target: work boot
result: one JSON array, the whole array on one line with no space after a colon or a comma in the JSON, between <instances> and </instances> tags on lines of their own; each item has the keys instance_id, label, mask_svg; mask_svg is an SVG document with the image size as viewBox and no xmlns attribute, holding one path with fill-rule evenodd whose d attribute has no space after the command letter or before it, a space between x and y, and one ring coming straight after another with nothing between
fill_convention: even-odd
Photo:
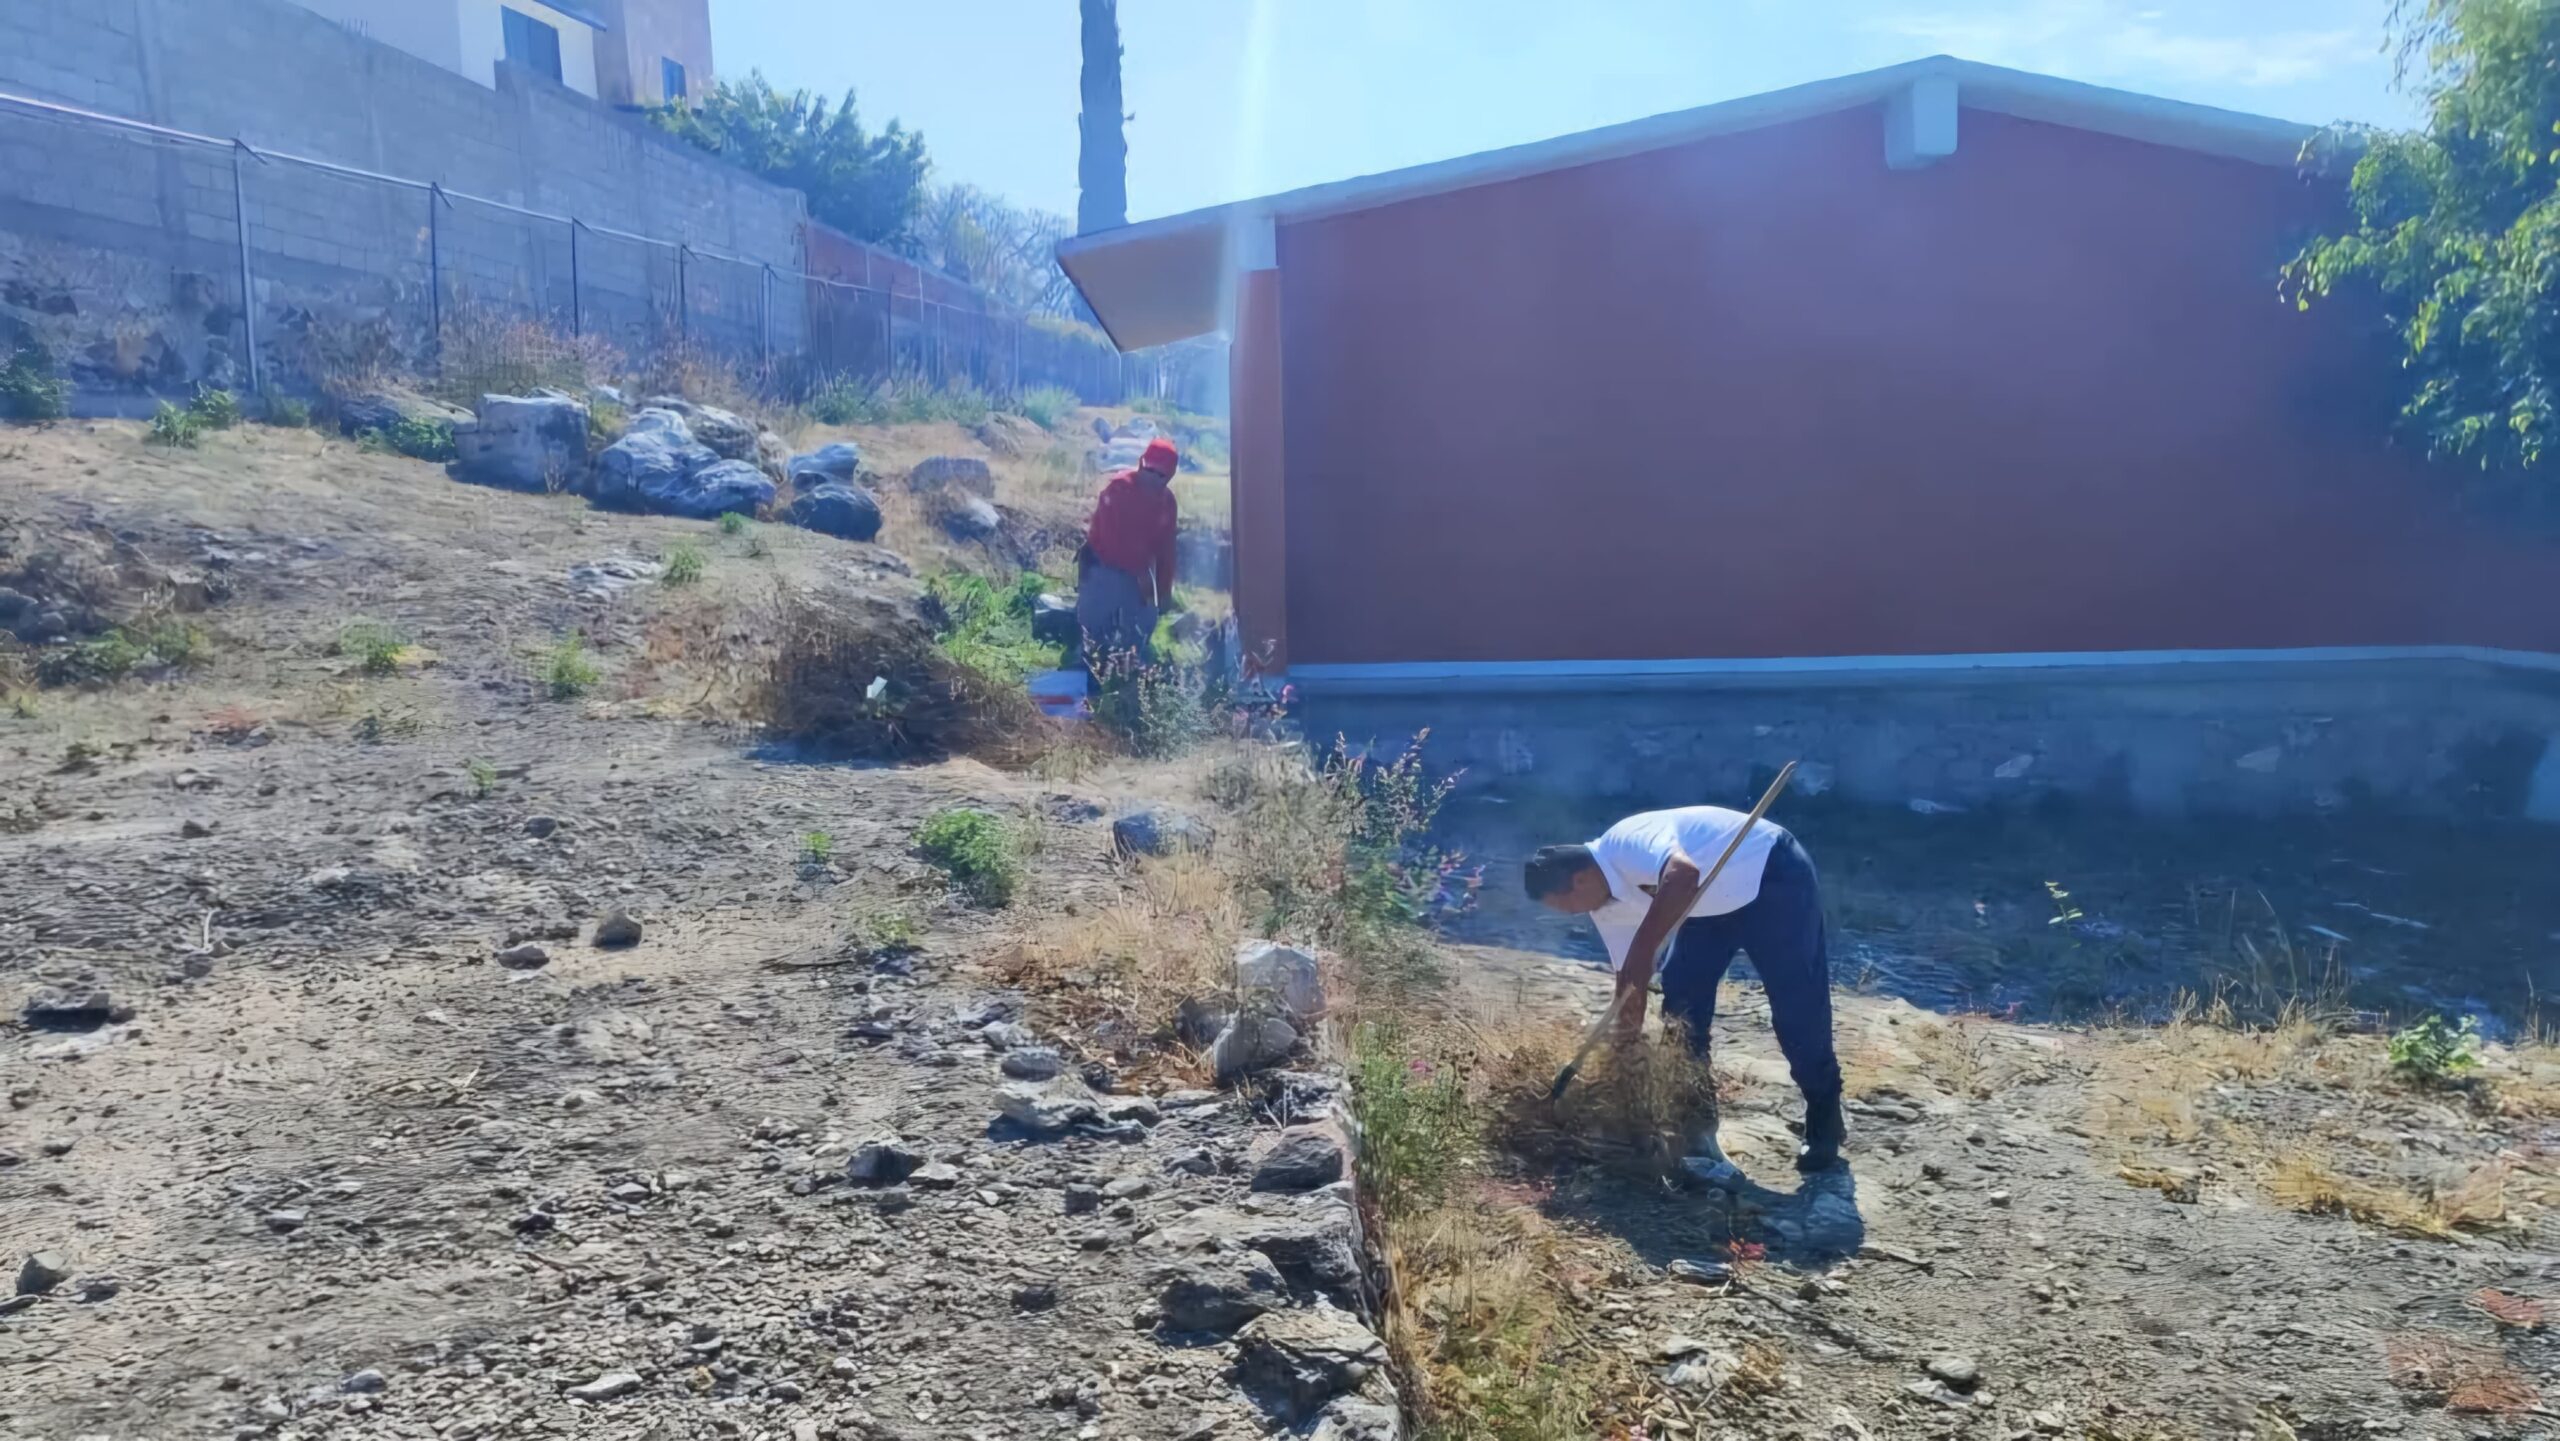
<instances>
[{"instance_id":1,"label":"work boot","mask_svg":"<svg viewBox=\"0 0 2560 1441\"><path fill-rule=\"evenodd\" d=\"M1722 1151L1718 1139L1719 1117L1711 1110L1702 1128L1693 1138L1688 1155L1680 1161L1680 1167L1693 1181L1710 1186L1729 1188L1743 1180L1743 1173Z\"/></svg>"},{"instance_id":2,"label":"work boot","mask_svg":"<svg viewBox=\"0 0 2560 1441\"><path fill-rule=\"evenodd\" d=\"M1810 1173L1832 1169L1842 1164L1841 1149L1845 1141L1845 1124L1839 1094L1806 1098L1806 1112L1796 1166L1800 1173Z\"/></svg>"}]
</instances>

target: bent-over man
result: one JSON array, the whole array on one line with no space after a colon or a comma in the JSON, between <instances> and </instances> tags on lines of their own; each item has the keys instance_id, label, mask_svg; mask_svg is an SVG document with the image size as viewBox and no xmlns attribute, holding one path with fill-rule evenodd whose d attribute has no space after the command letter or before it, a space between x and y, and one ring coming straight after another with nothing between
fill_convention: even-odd
<instances>
[{"instance_id":1,"label":"bent-over man","mask_svg":"<svg viewBox=\"0 0 2560 1441\"><path fill-rule=\"evenodd\" d=\"M1098 500L1080 555L1076 612L1088 666L1097 657L1134 651L1144 655L1162 609L1171 601L1175 575L1178 505L1170 485L1178 466L1178 452L1171 441L1159 437L1147 445L1137 468L1116 473L1108 480Z\"/></svg>"},{"instance_id":2,"label":"bent-over man","mask_svg":"<svg viewBox=\"0 0 2560 1441\"><path fill-rule=\"evenodd\" d=\"M1622 999L1616 1025L1621 1044L1639 1035L1657 960L1667 942L1671 953L1661 969L1665 1017L1685 1024L1689 1046L1703 1060L1709 1056L1717 989L1738 949L1748 952L1767 989L1774 1032L1807 1108L1796 1167L1807 1173L1837 1166L1846 1133L1841 1108L1842 1081L1833 1042L1825 925L1816 871L1807 852L1788 831L1765 819L1752 828L1711 888L1703 875L1749 819L1743 812L1699 806L1629 815L1589 844L1545 846L1528 861L1523 877L1530 897L1559 912L1589 915L1608 949ZM1729 1169L1710 1123L1693 1147L1689 1170L1702 1176Z\"/></svg>"}]
</instances>

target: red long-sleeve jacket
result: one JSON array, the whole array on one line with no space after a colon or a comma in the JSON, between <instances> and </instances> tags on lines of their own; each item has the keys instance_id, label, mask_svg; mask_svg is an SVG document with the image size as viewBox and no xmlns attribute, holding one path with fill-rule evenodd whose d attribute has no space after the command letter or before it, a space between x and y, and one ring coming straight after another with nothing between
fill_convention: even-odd
<instances>
[{"instance_id":1,"label":"red long-sleeve jacket","mask_svg":"<svg viewBox=\"0 0 2560 1441\"><path fill-rule=\"evenodd\" d=\"M1178 505L1170 487L1145 480L1134 470L1124 470L1112 476L1102 491L1088 529L1087 543L1095 559L1145 581L1152 571L1154 596L1159 604L1170 598L1175 578Z\"/></svg>"}]
</instances>

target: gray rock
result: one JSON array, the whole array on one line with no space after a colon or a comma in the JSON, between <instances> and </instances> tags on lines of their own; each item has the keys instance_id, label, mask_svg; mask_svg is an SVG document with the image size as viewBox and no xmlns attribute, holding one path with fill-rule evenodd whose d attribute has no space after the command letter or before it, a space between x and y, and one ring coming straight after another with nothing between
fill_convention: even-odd
<instances>
[{"instance_id":1,"label":"gray rock","mask_svg":"<svg viewBox=\"0 0 2560 1441\"><path fill-rule=\"evenodd\" d=\"M1088 1214L1098 1210L1103 1198L1100 1190L1090 1185L1082 1184L1072 1184L1064 1188L1063 1199L1064 1213L1070 1216Z\"/></svg>"},{"instance_id":2,"label":"gray rock","mask_svg":"<svg viewBox=\"0 0 2560 1441\"><path fill-rule=\"evenodd\" d=\"M1925 1368L1930 1376L1959 1391L1969 1392L1979 1385L1981 1378L1979 1366L1973 1359L1959 1355L1940 1355L1928 1360Z\"/></svg>"},{"instance_id":3,"label":"gray rock","mask_svg":"<svg viewBox=\"0 0 2560 1441\"><path fill-rule=\"evenodd\" d=\"M1155 1185L1151 1179L1141 1176L1125 1176L1114 1180L1102 1188L1102 1194L1114 1200L1130 1200L1141 1199L1152 1193Z\"/></svg>"},{"instance_id":4,"label":"gray rock","mask_svg":"<svg viewBox=\"0 0 2560 1441\"><path fill-rule=\"evenodd\" d=\"M1178 1005L1175 1020L1176 1037L1185 1045L1197 1050L1208 1049L1226 1027L1233 1014L1233 1008L1217 997L1190 997Z\"/></svg>"},{"instance_id":5,"label":"gray rock","mask_svg":"<svg viewBox=\"0 0 2560 1441\"><path fill-rule=\"evenodd\" d=\"M925 1163L925 1155L910 1148L897 1136L880 1136L858 1145L849 1157L845 1168L848 1179L859 1185L883 1186L901 1183Z\"/></svg>"},{"instance_id":6,"label":"gray rock","mask_svg":"<svg viewBox=\"0 0 2560 1441\"><path fill-rule=\"evenodd\" d=\"M1235 963L1236 981L1240 994L1249 1001L1257 997L1269 999L1283 1016L1300 1022L1323 1015L1327 1002L1319 960L1313 953L1264 940L1248 940L1238 946Z\"/></svg>"},{"instance_id":7,"label":"gray rock","mask_svg":"<svg viewBox=\"0 0 2560 1441\"><path fill-rule=\"evenodd\" d=\"M920 1190L952 1190L960 1184L961 1175L957 1168L947 1163L933 1162L918 1167L909 1178L911 1185Z\"/></svg>"},{"instance_id":8,"label":"gray rock","mask_svg":"<svg viewBox=\"0 0 2560 1441\"><path fill-rule=\"evenodd\" d=\"M1732 1352L1711 1348L1703 1348L1678 1360L1668 1371L1665 1379L1674 1387L1709 1392L1720 1389L1736 1374L1740 1364L1739 1357Z\"/></svg>"},{"instance_id":9,"label":"gray rock","mask_svg":"<svg viewBox=\"0 0 2560 1441\"><path fill-rule=\"evenodd\" d=\"M1204 1177L1216 1174L1219 1168L1218 1157L1205 1147L1188 1149L1165 1160L1165 1169L1170 1172Z\"/></svg>"},{"instance_id":10,"label":"gray rock","mask_svg":"<svg viewBox=\"0 0 2560 1441\"><path fill-rule=\"evenodd\" d=\"M660 496L681 494L692 478L720 461L713 451L690 440L680 419L663 412L643 412L643 418L659 417L661 423L647 429L636 428L599 454L590 494L600 504L625 510L646 511L661 508Z\"/></svg>"},{"instance_id":11,"label":"gray rock","mask_svg":"<svg viewBox=\"0 0 2560 1441\"><path fill-rule=\"evenodd\" d=\"M1157 1290L1161 1325L1169 1332L1227 1334L1268 1312L1288 1305L1288 1284L1273 1264L1259 1253L1247 1250L1208 1255L1159 1268L1150 1281Z\"/></svg>"},{"instance_id":12,"label":"gray rock","mask_svg":"<svg viewBox=\"0 0 2560 1441\"><path fill-rule=\"evenodd\" d=\"M795 484L805 486L830 483L851 484L857 480L863 470L859 447L847 442L836 442L814 451L793 456L788 463L788 474Z\"/></svg>"},{"instance_id":13,"label":"gray rock","mask_svg":"<svg viewBox=\"0 0 2560 1441\"><path fill-rule=\"evenodd\" d=\"M921 461L909 473L909 487L920 492L956 490L983 498L991 498L995 492L991 470L985 461L971 457L937 456Z\"/></svg>"},{"instance_id":14,"label":"gray rock","mask_svg":"<svg viewBox=\"0 0 2560 1441\"><path fill-rule=\"evenodd\" d=\"M1238 1336L1237 1378L1247 1392L1287 1423L1304 1421L1337 1397L1353 1394L1384 1371L1387 1359L1384 1343L1353 1317L1327 1305L1315 1309L1271 1312L1252 1321Z\"/></svg>"},{"instance_id":15,"label":"gray rock","mask_svg":"<svg viewBox=\"0 0 2560 1441\"><path fill-rule=\"evenodd\" d=\"M29 1296L49 1293L73 1275L70 1263L57 1252L36 1252L26 1258L16 1279L16 1294Z\"/></svg>"},{"instance_id":16,"label":"gray rock","mask_svg":"<svg viewBox=\"0 0 2560 1441\"><path fill-rule=\"evenodd\" d=\"M769 431L759 431L756 438L753 456L748 458L764 473L780 484L788 480L791 452L787 443L779 436Z\"/></svg>"},{"instance_id":17,"label":"gray rock","mask_svg":"<svg viewBox=\"0 0 2560 1441\"><path fill-rule=\"evenodd\" d=\"M1215 830L1196 816L1164 807L1124 814L1113 821L1111 829L1115 852L1124 858L1169 856L1184 853L1206 853L1215 842Z\"/></svg>"},{"instance_id":18,"label":"gray rock","mask_svg":"<svg viewBox=\"0 0 2560 1441\"><path fill-rule=\"evenodd\" d=\"M335 406L340 433L353 437L369 431L389 432L404 421L440 421L456 427L473 419L469 412L409 393L398 391L372 391L341 402Z\"/></svg>"},{"instance_id":19,"label":"gray rock","mask_svg":"<svg viewBox=\"0 0 2560 1441\"><path fill-rule=\"evenodd\" d=\"M757 428L734 413L714 407L697 404L676 396L650 397L646 408L671 412L683 418L696 441L714 450L723 460L754 461L760 433Z\"/></svg>"},{"instance_id":20,"label":"gray rock","mask_svg":"<svg viewBox=\"0 0 2560 1441\"><path fill-rule=\"evenodd\" d=\"M1347 1162L1340 1138L1328 1127L1295 1127L1286 1131L1256 1167L1250 1184L1254 1191L1298 1193L1319 1189L1342 1179Z\"/></svg>"},{"instance_id":21,"label":"gray rock","mask_svg":"<svg viewBox=\"0 0 2560 1441\"><path fill-rule=\"evenodd\" d=\"M548 964L550 957L548 951L539 944L528 942L501 949L494 957L497 963L506 969L524 971L538 969Z\"/></svg>"},{"instance_id":22,"label":"gray rock","mask_svg":"<svg viewBox=\"0 0 2560 1441\"><path fill-rule=\"evenodd\" d=\"M472 421L455 425L456 460L451 470L457 479L500 488L537 493L577 486L587 472L588 414L586 406L568 398L483 396Z\"/></svg>"},{"instance_id":23,"label":"gray rock","mask_svg":"<svg viewBox=\"0 0 2560 1441\"><path fill-rule=\"evenodd\" d=\"M851 482L829 482L801 486L787 514L794 525L836 537L865 543L877 537L883 520L877 498L864 488Z\"/></svg>"},{"instance_id":24,"label":"gray rock","mask_svg":"<svg viewBox=\"0 0 2560 1441\"><path fill-rule=\"evenodd\" d=\"M1338 1306L1355 1309L1367 1305L1358 1220L1348 1204L1328 1202L1283 1216L1216 1206L1199 1208L1158 1228L1146 1237L1146 1245L1176 1254L1212 1252L1239 1246L1263 1253L1295 1287L1322 1294Z\"/></svg>"},{"instance_id":25,"label":"gray rock","mask_svg":"<svg viewBox=\"0 0 2560 1441\"><path fill-rule=\"evenodd\" d=\"M629 493L615 496L616 503L650 512L706 519L729 513L752 515L771 503L777 492L776 484L750 461L717 460L678 476L655 470L634 480Z\"/></svg>"},{"instance_id":26,"label":"gray rock","mask_svg":"<svg viewBox=\"0 0 2560 1441\"><path fill-rule=\"evenodd\" d=\"M1346 1397L1337 1399L1322 1408L1309 1434L1309 1441L1403 1441L1400 1412L1393 1406Z\"/></svg>"},{"instance_id":27,"label":"gray rock","mask_svg":"<svg viewBox=\"0 0 2560 1441\"><path fill-rule=\"evenodd\" d=\"M978 1028L979 1037L993 1049L1004 1050L1038 1045L1037 1034L1020 1024L1007 1021L996 1021Z\"/></svg>"},{"instance_id":28,"label":"gray rock","mask_svg":"<svg viewBox=\"0 0 2560 1441\"><path fill-rule=\"evenodd\" d=\"M1222 1082L1279 1065L1295 1051L1301 1035L1289 1022L1278 1017L1246 1011L1231 1017L1210 1048L1213 1069Z\"/></svg>"},{"instance_id":29,"label":"gray rock","mask_svg":"<svg viewBox=\"0 0 2560 1441\"><path fill-rule=\"evenodd\" d=\"M593 942L597 947L618 948L636 945L642 937L642 925L626 912L618 908L608 912L595 929Z\"/></svg>"},{"instance_id":30,"label":"gray rock","mask_svg":"<svg viewBox=\"0 0 2560 1441\"><path fill-rule=\"evenodd\" d=\"M529 837L536 839L546 839L557 832L561 823L554 817L538 815L528 818L523 824L523 831Z\"/></svg>"},{"instance_id":31,"label":"gray rock","mask_svg":"<svg viewBox=\"0 0 2560 1441\"><path fill-rule=\"evenodd\" d=\"M1057 1051L1043 1047L1027 1047L1007 1052L1000 1064L1000 1071L1006 1076L1029 1081L1043 1081L1051 1079L1062 1073L1065 1062Z\"/></svg>"},{"instance_id":32,"label":"gray rock","mask_svg":"<svg viewBox=\"0 0 2560 1441\"><path fill-rule=\"evenodd\" d=\"M565 1394L572 1399L590 1402L603 1402L629 1395L642 1389L645 1384L641 1376L628 1372L609 1372L583 1384L566 1388Z\"/></svg>"},{"instance_id":33,"label":"gray rock","mask_svg":"<svg viewBox=\"0 0 2560 1441\"><path fill-rule=\"evenodd\" d=\"M1055 1137L1077 1128L1100 1126L1104 1120L1099 1106L1090 1099L1074 1095L1056 1093L1029 1085L1008 1085L999 1090L999 1103L1001 1116L1032 1136L1044 1138Z\"/></svg>"},{"instance_id":34,"label":"gray rock","mask_svg":"<svg viewBox=\"0 0 2560 1441\"><path fill-rule=\"evenodd\" d=\"M1002 516L990 501L976 495L954 492L948 503L940 509L939 522L946 533L957 539L968 540L982 539L996 534L1002 528Z\"/></svg>"},{"instance_id":35,"label":"gray rock","mask_svg":"<svg viewBox=\"0 0 2560 1441\"><path fill-rule=\"evenodd\" d=\"M380 1394L388 1389L389 1380L379 1369L366 1368L343 1377L338 1388L346 1394L365 1395Z\"/></svg>"},{"instance_id":36,"label":"gray rock","mask_svg":"<svg viewBox=\"0 0 2560 1441\"><path fill-rule=\"evenodd\" d=\"M1043 1279L1027 1282L1017 1287L1012 1296L1012 1304L1018 1311L1039 1312L1054 1309L1060 1300L1060 1289L1055 1281Z\"/></svg>"},{"instance_id":37,"label":"gray rock","mask_svg":"<svg viewBox=\"0 0 2560 1441\"><path fill-rule=\"evenodd\" d=\"M112 1276L84 1277L77 1288L78 1299L84 1303L99 1304L112 1299L121 1293L123 1282Z\"/></svg>"},{"instance_id":38,"label":"gray rock","mask_svg":"<svg viewBox=\"0 0 2560 1441\"><path fill-rule=\"evenodd\" d=\"M307 1212L295 1209L278 1209L266 1213L261 1219L266 1228L279 1234L287 1234L300 1230L307 1222Z\"/></svg>"},{"instance_id":39,"label":"gray rock","mask_svg":"<svg viewBox=\"0 0 2560 1441\"><path fill-rule=\"evenodd\" d=\"M131 1019L132 1009L117 1002L105 988L90 985L46 986L29 995L20 1012L29 1028L52 1031L87 1031Z\"/></svg>"}]
</instances>

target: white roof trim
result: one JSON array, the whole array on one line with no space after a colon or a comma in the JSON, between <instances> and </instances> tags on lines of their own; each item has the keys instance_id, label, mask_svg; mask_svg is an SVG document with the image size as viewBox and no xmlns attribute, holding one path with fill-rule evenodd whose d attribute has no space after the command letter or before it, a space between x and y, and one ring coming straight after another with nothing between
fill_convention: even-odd
<instances>
[{"instance_id":1,"label":"white roof trim","mask_svg":"<svg viewBox=\"0 0 2560 1441\"><path fill-rule=\"evenodd\" d=\"M2271 166L2294 167L2320 127L2146 95L1938 55L1875 71L1834 78L1537 142L1217 206L1067 239L1057 246L1057 257L1082 288L1077 259L1202 232L1235 233L1230 227L1303 221L1532 176L1907 97L1923 81L1933 93L1952 83L1960 106ZM1113 306L1086 293L1109 330Z\"/></svg>"}]
</instances>

